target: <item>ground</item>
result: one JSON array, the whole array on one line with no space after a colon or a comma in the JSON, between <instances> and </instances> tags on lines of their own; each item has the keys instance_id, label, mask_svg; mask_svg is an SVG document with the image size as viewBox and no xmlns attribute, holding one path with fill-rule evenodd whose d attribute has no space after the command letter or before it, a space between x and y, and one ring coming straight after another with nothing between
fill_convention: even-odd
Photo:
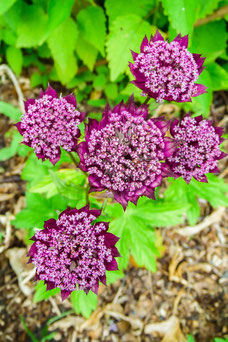
<instances>
[{"instance_id":1,"label":"ground","mask_svg":"<svg viewBox=\"0 0 228 342\"><path fill-rule=\"evenodd\" d=\"M157 234L162 237L164 246L163 256L157 260L158 271L154 274L137 266L132 258L124 278L109 287L102 286L99 291L99 300L97 309L88 320L73 313L49 325L49 331L57 331L52 341L72 342L81 341L123 341L184 342L188 333L194 335L197 342L209 342L212 337L224 337L228 335L227 287L228 283L227 233L225 229L228 225L228 214L224 207L213 209L206 201L200 201L201 209L200 223L195 228L198 232L193 235L189 233L184 236L180 232L179 227L157 229ZM71 304L67 299L63 305L59 296L44 302L33 303L34 284L33 279L34 272L32 266L26 264L27 247L24 242L24 234L22 230L17 230L11 225L11 221L15 214L25 206L24 196L25 184L20 177L25 161L24 157L15 156L8 161L0 163L0 230L3 234L3 242L0 248L0 342L14 341L19 342L31 341L21 322L22 314L29 328L41 341L41 331L48 319L59 314L71 309ZM212 108L212 117L215 122L225 126L228 101L228 95L224 92L220 92L214 95L214 102ZM17 95L11 83L7 81L1 87L1 100L17 105ZM0 148L7 145L9 141L5 138L4 133L13 128L9 119L0 115ZM32 93L38 95L38 90L30 92L28 78L21 78L20 84L25 97L30 97ZM222 172L221 177L225 178L228 174L227 162L223 161L219 165ZM161 109L171 115L173 109L172 105Z\"/></svg>"}]
</instances>

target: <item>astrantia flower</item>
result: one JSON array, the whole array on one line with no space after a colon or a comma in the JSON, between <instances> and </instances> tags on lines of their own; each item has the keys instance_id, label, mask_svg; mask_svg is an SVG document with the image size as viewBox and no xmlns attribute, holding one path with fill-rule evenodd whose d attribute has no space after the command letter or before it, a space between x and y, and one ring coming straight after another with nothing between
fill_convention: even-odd
<instances>
[{"instance_id":1,"label":"astrantia flower","mask_svg":"<svg viewBox=\"0 0 228 342\"><path fill-rule=\"evenodd\" d=\"M149 197L154 198L154 189L161 184L163 176L167 175L167 164L161 163L166 157L170 156L175 148L173 141L165 135L169 127L169 123L158 119L146 119L148 112L148 108L146 104L139 107L135 106L133 97L131 97L128 104L121 103L112 109L107 105L101 121L91 120L86 127L85 142L78 144L78 152L80 159L79 167L83 170L89 173L90 192L108 190L113 191L114 197L125 209L129 200L136 204L139 197L143 195Z\"/></svg>"},{"instance_id":2,"label":"astrantia flower","mask_svg":"<svg viewBox=\"0 0 228 342\"><path fill-rule=\"evenodd\" d=\"M197 180L203 182L207 182L206 174L210 172L215 173L219 172L217 165L218 161L227 155L219 149L219 145L225 140L221 136L223 132L223 129L219 127L213 127L211 121L205 120L200 116L193 118L189 115L186 115L180 123L177 119L171 124L171 133L178 144L178 148L173 155L168 158L167 162L176 177L182 176L185 181L189 183L193 177Z\"/></svg>"},{"instance_id":3,"label":"astrantia flower","mask_svg":"<svg viewBox=\"0 0 228 342\"><path fill-rule=\"evenodd\" d=\"M34 148L37 157L43 160L49 159L54 165L60 158L61 151L60 146L67 151L70 152L74 150L77 143L77 138L81 135L78 126L84 117L84 114L76 110L76 98L72 95L58 98L54 89L49 86L45 92L41 91L39 99L30 99L25 102L25 113L20 122L16 124L19 131L24 138L23 143L33 148Z\"/></svg>"},{"instance_id":4,"label":"astrantia flower","mask_svg":"<svg viewBox=\"0 0 228 342\"><path fill-rule=\"evenodd\" d=\"M156 99L158 101L166 100L170 101L183 102L191 101L191 97L197 96L206 92L205 91L206 87L200 84L195 83L204 68L202 66L205 58L201 58L201 55L191 53L187 50L188 44L188 36L181 37L180 33L170 44L169 42L164 40L158 30L153 38L152 35L149 43L146 35L141 45L141 53L139 54L132 51L134 62L134 66L131 62L129 65L132 73L135 77L135 81L132 82L139 88L143 90L143 94Z\"/></svg>"},{"instance_id":5,"label":"astrantia flower","mask_svg":"<svg viewBox=\"0 0 228 342\"><path fill-rule=\"evenodd\" d=\"M90 224L100 215L101 211L97 210L89 210L89 206L85 206L79 210L75 209L67 209L60 214L58 220L52 219L45 222L44 226L44 230L37 231L32 240L35 241L29 251L30 261L36 265L36 273L35 280L43 280L47 285L47 290L57 287L61 288L61 295L63 300L74 290L78 289L83 290L87 293L91 290L97 294L100 281L105 284L106 282L106 270L117 270L118 268L115 258L120 256L118 251L115 245L119 238L112 234L107 232L109 223L105 222L97 222L93 225Z\"/></svg>"}]
</instances>

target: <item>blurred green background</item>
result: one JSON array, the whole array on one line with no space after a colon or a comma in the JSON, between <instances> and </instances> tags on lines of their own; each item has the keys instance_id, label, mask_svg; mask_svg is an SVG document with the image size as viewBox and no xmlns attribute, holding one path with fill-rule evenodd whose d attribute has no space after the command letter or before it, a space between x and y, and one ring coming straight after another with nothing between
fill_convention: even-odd
<instances>
[{"instance_id":1,"label":"blurred green background","mask_svg":"<svg viewBox=\"0 0 228 342\"><path fill-rule=\"evenodd\" d=\"M80 103L84 98L91 106L100 107L105 106L106 100L117 102L122 99L126 99L133 91L139 101L143 101L139 90L129 82L132 78L128 68L128 62L132 60L130 49L139 52L140 44L145 34L149 37L158 27L165 38L173 39L178 33L189 34L190 50L195 53L201 53L206 59L206 69L201 75L199 81L208 87L208 93L193 99L193 103L179 105L185 109L208 116L212 100L212 91L228 89L228 58L226 44L227 38L228 0L161 0L132 0L128 1L116 0L95 1L89 0L0 0L0 32L1 46L0 50L1 62L7 63L18 76L24 71L28 70L32 87L42 86L46 87L48 81L52 83L58 81L68 89L74 91Z\"/></svg>"}]
</instances>

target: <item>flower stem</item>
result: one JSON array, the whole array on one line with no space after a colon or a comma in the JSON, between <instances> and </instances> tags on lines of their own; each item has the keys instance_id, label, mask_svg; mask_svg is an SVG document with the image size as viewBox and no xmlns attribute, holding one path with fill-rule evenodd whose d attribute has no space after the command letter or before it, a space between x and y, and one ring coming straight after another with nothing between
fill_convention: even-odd
<instances>
[{"instance_id":1,"label":"flower stem","mask_svg":"<svg viewBox=\"0 0 228 342\"><path fill-rule=\"evenodd\" d=\"M102 212L105 211L107 204L107 198L105 198L103 204L102 205L102 209L101 207Z\"/></svg>"},{"instance_id":2,"label":"flower stem","mask_svg":"<svg viewBox=\"0 0 228 342\"><path fill-rule=\"evenodd\" d=\"M77 168L78 168L78 164L75 158L72 153L73 152L68 152L69 155L71 159Z\"/></svg>"},{"instance_id":3,"label":"flower stem","mask_svg":"<svg viewBox=\"0 0 228 342\"><path fill-rule=\"evenodd\" d=\"M89 183L86 188L86 204L89 204Z\"/></svg>"},{"instance_id":4,"label":"flower stem","mask_svg":"<svg viewBox=\"0 0 228 342\"><path fill-rule=\"evenodd\" d=\"M66 152L68 153L70 157L77 169L79 169L87 178L88 174L86 172L78 168L78 164L73 154L71 153L73 152Z\"/></svg>"},{"instance_id":5,"label":"flower stem","mask_svg":"<svg viewBox=\"0 0 228 342\"><path fill-rule=\"evenodd\" d=\"M146 99L143 103L143 105L147 104L150 100L151 99L148 95Z\"/></svg>"}]
</instances>

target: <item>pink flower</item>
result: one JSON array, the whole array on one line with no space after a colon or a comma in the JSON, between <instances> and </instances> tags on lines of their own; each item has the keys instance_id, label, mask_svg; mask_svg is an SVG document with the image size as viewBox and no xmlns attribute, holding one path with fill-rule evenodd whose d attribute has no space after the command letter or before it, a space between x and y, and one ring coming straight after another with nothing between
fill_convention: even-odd
<instances>
[{"instance_id":1,"label":"pink flower","mask_svg":"<svg viewBox=\"0 0 228 342\"><path fill-rule=\"evenodd\" d=\"M175 151L175 144L173 140L164 136L169 128L169 122L166 122L161 119L152 119L147 117L148 113L148 105L142 105L138 107L134 104L134 99L132 96L128 104L120 103L112 109L107 105L101 121L91 120L86 127L85 142L80 143L77 150L80 158L79 168L89 173L90 192L108 190L112 192L115 198L125 209L129 200L136 204L139 197L143 195L154 199L154 191L156 187L160 185L164 176L168 175L167 165L161 162Z\"/></svg>"},{"instance_id":2,"label":"pink flower","mask_svg":"<svg viewBox=\"0 0 228 342\"><path fill-rule=\"evenodd\" d=\"M74 150L77 144L77 138L81 135L78 126L83 119L85 115L76 110L76 98L72 95L58 98L54 89L49 86L45 92L41 91L39 99L30 99L25 102L25 113L20 122L16 125L20 133L24 138L23 143L33 148L34 148L37 157L43 160L49 159L54 165L60 158L61 151L60 146L64 149L69 152Z\"/></svg>"},{"instance_id":3,"label":"pink flower","mask_svg":"<svg viewBox=\"0 0 228 342\"><path fill-rule=\"evenodd\" d=\"M161 34L157 31L154 37L152 35L150 41L145 37L142 42L141 47L141 53L139 54L132 51L132 55L134 60L134 64L130 63L129 64L131 71L135 78L133 82L137 87L143 90L143 94L156 99L158 102L164 100L180 102L186 102L191 101L191 98L199 95L205 93L206 87L200 84L195 83L204 68L203 65L205 58L201 58L201 55L191 53L187 50L188 44L188 36L181 37L180 33L170 44L169 42L164 40Z\"/></svg>"},{"instance_id":4,"label":"pink flower","mask_svg":"<svg viewBox=\"0 0 228 342\"><path fill-rule=\"evenodd\" d=\"M205 120L200 116L193 118L188 114L179 122L176 118L171 126L171 133L178 145L178 148L173 155L167 158L167 163L176 177L182 177L188 183L191 181L192 177L201 182L207 182L206 174L210 172L215 173L220 172L217 166L218 161L227 155L219 149L219 145L225 140L221 136L223 133L223 129L219 127L213 127L211 121Z\"/></svg>"},{"instance_id":5,"label":"pink flower","mask_svg":"<svg viewBox=\"0 0 228 342\"><path fill-rule=\"evenodd\" d=\"M50 219L44 223L44 230L37 231L32 239L34 242L29 251L30 261L36 265L36 273L35 280L43 280L47 285L47 291L57 287L61 288L61 295L63 300L69 296L71 292L77 289L84 290L86 294L91 290L97 294L100 281L106 285L106 270L117 270L118 268L115 258L120 256L118 251L115 245L119 238L112 234L107 232L109 223L105 222L97 222L92 225L92 222L101 214L101 210L90 210L88 205L79 210L75 209L67 209L60 214L58 220Z\"/></svg>"}]
</instances>

